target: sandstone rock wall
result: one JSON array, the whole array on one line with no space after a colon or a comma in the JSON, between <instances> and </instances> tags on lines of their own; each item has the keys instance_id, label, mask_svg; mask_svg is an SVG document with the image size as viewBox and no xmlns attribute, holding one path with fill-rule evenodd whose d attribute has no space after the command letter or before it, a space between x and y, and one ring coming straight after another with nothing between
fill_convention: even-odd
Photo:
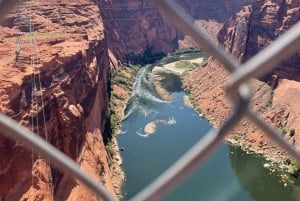
<instances>
[{"instance_id":1,"label":"sandstone rock wall","mask_svg":"<svg viewBox=\"0 0 300 201\"><path fill-rule=\"evenodd\" d=\"M153 59L153 55L160 53L167 53L181 46L190 46L192 42L186 41L179 44L178 41L184 40L184 37L169 20L166 16L163 16L148 1L140 0L129 1L129 0L120 1L116 0L107 1L103 0L99 0L101 14L106 30L106 37L109 38L109 47L118 58L122 60L134 60L138 56L142 57L144 53L149 54L142 58L146 61ZM187 0L183 1L177 1L197 22L201 26L206 29L210 35L214 36L219 30L219 25L232 16L243 6L249 4L253 0L233 0L221 1L217 0L209 1L204 1Z\"/></svg>"},{"instance_id":2,"label":"sandstone rock wall","mask_svg":"<svg viewBox=\"0 0 300 201\"><path fill-rule=\"evenodd\" d=\"M244 7L240 12L227 22L221 30L218 37L219 41L224 44L227 50L231 52L240 59L241 63L246 61L268 45L298 21L300 17L300 5L299 1L293 0L283 0L279 1L275 0L270 0L268 1L257 1L250 6ZM299 81L299 76L300 71L298 67L300 60L300 56L298 52L291 58L281 64L279 64L277 69L271 73L276 74L281 78L285 78L297 80Z\"/></svg>"},{"instance_id":3,"label":"sandstone rock wall","mask_svg":"<svg viewBox=\"0 0 300 201\"><path fill-rule=\"evenodd\" d=\"M264 0L262 1L255 1L252 5L243 7L235 16L225 23L218 35L218 39L220 43L224 44L226 50L232 53L242 62L246 61L271 43L294 24L299 21L299 1L287 0ZM276 69L271 72L267 75L261 78L264 82L255 79L251 80L253 97L250 108L264 120L269 125L275 129L292 145L297 149L300 149L299 132L299 120L298 116L300 111L298 97L300 93L299 72L299 55L298 53L286 61L278 65ZM217 127L221 126L230 113L232 106L226 101L225 90L228 74L215 58L211 58L207 65L188 74L185 79L186 88L190 90L192 95L196 98L204 115ZM266 157L275 161L280 162L281 166L288 165L284 162L289 156L275 144L259 129L248 120L244 119L229 133L227 140L242 147L262 154Z\"/></svg>"},{"instance_id":4,"label":"sandstone rock wall","mask_svg":"<svg viewBox=\"0 0 300 201\"><path fill-rule=\"evenodd\" d=\"M133 1L100 0L96 1L88 0L73 1L57 0L42 1L30 0L26 8L21 8L22 12L26 11L32 20L32 27L37 46L32 46L31 37L28 32L29 27L20 27L20 50L16 52L17 20L15 11L7 16L0 32L0 110L30 129L36 132L73 159L78 162L80 166L97 180L102 181L110 192L116 192L119 186L118 179L122 177L109 166L110 157L105 150L105 143L111 136L109 119L108 102L110 90L110 66L118 67L118 59L122 62L128 59L135 60L137 55L147 59L158 53L167 53L179 47L178 40L184 38L173 25L146 1L137 0ZM25 150L22 145L0 137L0 200L51 200L53 195L54 200L98 200L95 196L75 180L64 176L38 155ZM218 24L222 23L240 7L246 4L251 0L207 1L197 1L187 0L179 2L197 19L202 19L199 23L215 34L219 28ZM33 77L37 83L38 94L37 107L32 97L32 81Z\"/></svg>"},{"instance_id":5,"label":"sandstone rock wall","mask_svg":"<svg viewBox=\"0 0 300 201\"><path fill-rule=\"evenodd\" d=\"M5 24L1 29L0 58L1 70L0 75L1 101L0 105L1 111L12 117L23 125L33 130L74 160L96 180L104 182L108 190L114 194L118 187L117 180L112 181L113 173L109 164L111 159L106 152L104 144L111 136L108 106L110 79L110 64L107 43L104 37L102 23L98 5L89 0L83 1L55 1L51 2L29 1L29 11L35 30L35 37L39 49L34 66L29 60L37 53L32 51L26 30L23 30L21 40L23 41L20 53L25 59L16 59L15 50L15 39L16 29L14 12L7 16ZM67 177L59 172L50 164L38 155L25 150L20 143L14 143L0 136L0 200L51 200L53 195L54 200L100 200L75 179ZM32 90L33 76L37 85L38 92L37 97L37 107L33 105ZM41 80L41 87L38 85Z\"/></svg>"}]
</instances>

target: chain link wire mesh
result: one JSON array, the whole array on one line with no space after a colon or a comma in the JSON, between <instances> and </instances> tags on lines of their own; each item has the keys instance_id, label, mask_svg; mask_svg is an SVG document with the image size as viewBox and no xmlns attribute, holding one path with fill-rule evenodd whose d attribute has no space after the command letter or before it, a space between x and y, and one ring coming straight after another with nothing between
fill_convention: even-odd
<instances>
[{"instance_id":1,"label":"chain link wire mesh","mask_svg":"<svg viewBox=\"0 0 300 201\"><path fill-rule=\"evenodd\" d=\"M195 24L193 19L173 0L151 0L160 10L163 15L167 15L184 33L190 36L206 51L219 60L230 73L226 92L233 105L233 111L231 115L219 130L212 129L176 162L167 170L147 187L133 197L130 201L152 201L162 199L167 193L173 189L185 178L189 175L213 152L218 148L227 134L243 117L247 117L261 129L263 130L266 135L285 150L300 163L300 153L287 143L283 137L276 131L269 126L248 108L251 95L249 83L250 78L261 75L273 69L276 65L296 52L300 44L300 21L270 45L245 63L241 64L234 56L224 50L223 46L214 42L206 35L202 29ZM111 201L115 199L106 191L102 185L95 181L80 169L78 165L50 144L18 124L7 116L0 114L0 129L5 136L16 141L22 142L29 149L33 149L44 157L48 159L58 168L63 172L71 177L75 177L106 201ZM2 0L0 3L0 20L5 15L15 2L7 0Z\"/></svg>"}]
</instances>

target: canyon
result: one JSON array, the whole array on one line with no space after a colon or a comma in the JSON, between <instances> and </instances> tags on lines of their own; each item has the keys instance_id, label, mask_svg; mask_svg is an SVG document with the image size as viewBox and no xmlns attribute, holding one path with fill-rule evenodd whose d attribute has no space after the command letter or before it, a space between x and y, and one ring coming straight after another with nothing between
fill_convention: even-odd
<instances>
[{"instance_id":1,"label":"canyon","mask_svg":"<svg viewBox=\"0 0 300 201\"><path fill-rule=\"evenodd\" d=\"M136 0L132 1L127 0L121 1L111 1L99 0L101 14L105 28L107 38L109 42L108 46L113 53L119 60L142 64L153 61L160 56L182 47L196 46L188 36L184 36L166 16L161 14L149 1ZM175 1L180 5L194 18L196 23L203 27L214 40L219 30L224 22L242 8L242 6L249 4L254 1L249 0L205 1L186 0L184 1Z\"/></svg>"},{"instance_id":2,"label":"canyon","mask_svg":"<svg viewBox=\"0 0 300 201\"><path fill-rule=\"evenodd\" d=\"M299 1L288 0L284 1L277 1L256 1L251 5L243 7L237 14L225 23L218 35L218 41L242 63L248 60L271 43L294 24L299 20ZM265 75L251 80L253 95L251 103L251 109L261 117L266 123L274 128L293 146L297 149L300 149L299 134L299 103L297 99L300 91L299 78L299 53L296 53L289 59L281 63L271 72ZM228 73L216 59L210 58L208 64L189 73L185 79L185 84L186 88L196 99L199 104L203 114L217 127L220 127L230 113L231 107L225 96L225 88L228 77ZM260 153L269 159L278 162L281 167L286 167L290 169L289 165L293 166L291 172L296 172L295 163L288 155L275 144L260 130L247 119L243 119L231 132L227 140L232 143L241 146L245 149Z\"/></svg>"},{"instance_id":3,"label":"canyon","mask_svg":"<svg viewBox=\"0 0 300 201\"><path fill-rule=\"evenodd\" d=\"M104 0L96 0L67 1L61 0L44 2L33 0L27 2L27 6L22 8L21 13L26 9L32 21L36 42L31 41L33 36L22 26L18 32L16 10L7 15L0 29L0 64L1 68L0 93L0 105L1 111L38 134L78 163L83 169L98 181L103 182L108 191L117 198L121 197L120 186L124 177L120 168L121 162L116 153L113 157L107 150L108 141L114 140L111 128L109 101L116 87L111 87L111 78L123 62L141 64L151 62L176 49L195 45L189 37L184 35L163 15L147 1L141 0L128 1ZM293 0L277 1L273 0L252 1L248 0L204 1L186 0L178 1L209 34L211 38L220 42L242 62L246 61L273 41L299 20L299 1ZM74 178L69 178L58 171L47 161L38 155L24 149L22 144L0 137L0 200L53 200L99 200L96 196ZM264 76L252 80L254 95L251 107L269 124L279 129L283 136L296 148L300 149L299 104L297 98L300 94L299 75L299 53L277 66L275 70ZM197 100L204 115L217 127L222 124L230 112L231 107L225 96L225 85L229 75L215 59L211 58L206 65L191 72L185 77L185 86ZM290 163L285 152L280 150L257 128L244 118L240 124L231 132L228 141L255 151L284 164ZM32 89L32 78L37 80L36 86ZM35 92L38 100L31 98ZM16 42L17 35L22 42Z\"/></svg>"},{"instance_id":4,"label":"canyon","mask_svg":"<svg viewBox=\"0 0 300 201\"><path fill-rule=\"evenodd\" d=\"M36 1L30 1L19 10L6 16L5 21L1 29L0 56L1 72L1 111L11 117L25 127L32 128L38 134L78 163L81 168L97 180L103 182L108 191L115 195L123 177L116 171L112 171L113 167L108 162L112 159L105 149L105 144L111 137L108 103L109 98L111 69L108 50L98 5L90 1L73 2L65 1L47 3ZM97 200L96 196L74 178L69 178L52 167L50 163L38 155L24 149L20 143L12 142L1 136L0 141L1 152L0 171L0 200ZM18 12L22 12L21 17L31 16L31 25L17 26L17 20ZM16 38L19 34L20 49L16 56ZM33 39L27 28L35 30ZM17 33L20 27L21 33ZM26 22L27 19L20 19ZM32 40L36 40L36 45Z\"/></svg>"}]
</instances>

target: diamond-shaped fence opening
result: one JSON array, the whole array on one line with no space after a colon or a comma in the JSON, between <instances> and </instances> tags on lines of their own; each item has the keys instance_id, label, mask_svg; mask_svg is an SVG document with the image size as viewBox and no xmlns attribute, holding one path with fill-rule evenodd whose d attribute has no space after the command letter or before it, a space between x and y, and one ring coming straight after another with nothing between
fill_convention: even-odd
<instances>
[{"instance_id":1,"label":"diamond-shaped fence opening","mask_svg":"<svg viewBox=\"0 0 300 201\"><path fill-rule=\"evenodd\" d=\"M212 152L216 150L230 130L238 123L241 118L246 117L262 130L272 140L284 149L300 163L300 154L290 145L285 140L279 133L271 128L249 109L248 105L251 95L250 88L247 82L253 77L261 75L274 68L276 65L296 52L300 43L300 22L295 25L265 49L250 59L245 64L240 64L236 58L224 50L222 46L210 40L202 30L195 24L193 19L173 0L151 0L160 10L163 14L168 16L185 34L189 35L206 51L215 57L230 72L227 93L233 104L234 108L232 114L222 126L218 130L212 129L175 163L151 184L130 200L134 201L159 200L171 190L175 188L179 183L196 169ZM20 141L28 148L32 148L43 156L47 158L61 170L68 175L79 179L104 200L113 200L112 196L107 192L102 185L92 179L80 170L79 166L73 161L68 158L54 147L25 129L9 118L0 113L0 129L9 138ZM0 18L3 17L7 9L2 9L10 7L14 2L7 0L2 0L0 3Z\"/></svg>"}]
</instances>

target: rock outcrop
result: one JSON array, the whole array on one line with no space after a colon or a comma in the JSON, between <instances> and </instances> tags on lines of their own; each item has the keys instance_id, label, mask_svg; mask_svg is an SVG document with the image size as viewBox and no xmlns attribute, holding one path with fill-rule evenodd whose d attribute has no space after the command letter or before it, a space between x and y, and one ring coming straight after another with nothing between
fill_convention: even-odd
<instances>
[{"instance_id":1,"label":"rock outcrop","mask_svg":"<svg viewBox=\"0 0 300 201\"><path fill-rule=\"evenodd\" d=\"M224 45L226 50L234 54L241 62L245 62L272 42L299 20L299 2L291 0L278 1L274 0L267 0L263 1L256 1L250 6L246 6L225 24L219 33L218 40ZM278 65L276 69L261 78L252 80L253 90L254 97L251 104L251 109L257 113L265 122L279 131L285 139L298 149L300 148L299 135L298 116L300 111L298 98L300 89L299 76L299 70L300 58L298 53L286 61ZM228 116L231 110L230 104L225 101L225 87L228 74L219 63L212 57L206 66L198 69L186 76L185 83L187 89L189 89L198 102L204 115L214 123L217 127L221 125ZM249 120L242 120L242 122L233 130L227 141L238 144L247 149L250 149L276 161L283 162L289 157L274 144L256 127Z\"/></svg>"},{"instance_id":2,"label":"rock outcrop","mask_svg":"<svg viewBox=\"0 0 300 201\"><path fill-rule=\"evenodd\" d=\"M49 3L30 0L27 13L32 17L32 24L35 30L33 38L37 41L36 46L26 29L21 31L20 41L19 59L15 53L16 49L15 38L17 28L15 14L8 15L0 33L1 37L0 50L1 78L0 85L1 91L0 104L1 112L5 113L23 125L31 129L74 160L88 173L97 180L102 181L112 194L116 193L119 185L113 175L110 158L105 149L105 144L111 136L108 106L110 79L110 63L107 44L98 5L89 0L77 2L63 1ZM0 136L0 200L52 200L52 195L55 200L98 200L96 196L76 180L65 176L52 167L49 163L38 155L25 150L21 144L12 142Z\"/></svg>"},{"instance_id":3,"label":"rock outcrop","mask_svg":"<svg viewBox=\"0 0 300 201\"><path fill-rule=\"evenodd\" d=\"M103 182L108 190L114 194L118 193L119 182L122 175L118 172L117 165L111 167L111 156L105 151L105 145L111 136L108 103L110 95L110 83L111 67L117 68L119 63L128 60L139 62L150 61L154 56L169 52L179 47L179 40L183 38L179 31L149 3L141 0L131 1L84 0L78 1L43 1L31 0L17 12L7 15L1 28L0 37L0 110L20 123L37 133L77 162L82 168L96 179ZM97 200L96 196L76 180L65 176L56 170L45 160L38 155L25 150L21 144L13 142L0 136L0 200L53 200L90 200ZM203 27L207 27L211 35L215 35L219 28L219 24L223 22L242 6L253 1L245 0L210 1L197 1L187 0L180 2ZM31 26L29 26L29 19L27 15L31 17Z\"/></svg>"},{"instance_id":4,"label":"rock outcrop","mask_svg":"<svg viewBox=\"0 0 300 201\"><path fill-rule=\"evenodd\" d=\"M225 45L226 49L234 54L242 62L246 61L258 52L263 49L287 30L299 20L300 14L299 10L300 8L299 2L295 0L285 0L281 1L273 0L268 1L257 1L250 6L245 7L236 15L224 24L224 26L219 33L218 40ZM272 71L272 74L276 74L281 78L293 79L299 81L299 76L300 71L298 65L300 62L300 54L296 53L293 57L278 65L276 70ZM266 76L265 79L269 79Z\"/></svg>"},{"instance_id":5,"label":"rock outcrop","mask_svg":"<svg viewBox=\"0 0 300 201\"><path fill-rule=\"evenodd\" d=\"M110 1L100 0L100 9L104 24L106 28L106 37L108 37L110 42L109 47L118 58L122 60L129 60L139 62L146 62L153 61L156 55L169 52L181 46L189 46L194 43L189 41L188 36L184 41L184 37L169 20L166 16L162 16L158 10L148 1L138 0ZM200 0L202 1L187 0L178 2L197 22L201 26L207 30L213 38L219 30L221 24L236 13L242 6L250 4L254 0L232 0L222 1L216 0L208 1Z\"/></svg>"}]
</instances>

